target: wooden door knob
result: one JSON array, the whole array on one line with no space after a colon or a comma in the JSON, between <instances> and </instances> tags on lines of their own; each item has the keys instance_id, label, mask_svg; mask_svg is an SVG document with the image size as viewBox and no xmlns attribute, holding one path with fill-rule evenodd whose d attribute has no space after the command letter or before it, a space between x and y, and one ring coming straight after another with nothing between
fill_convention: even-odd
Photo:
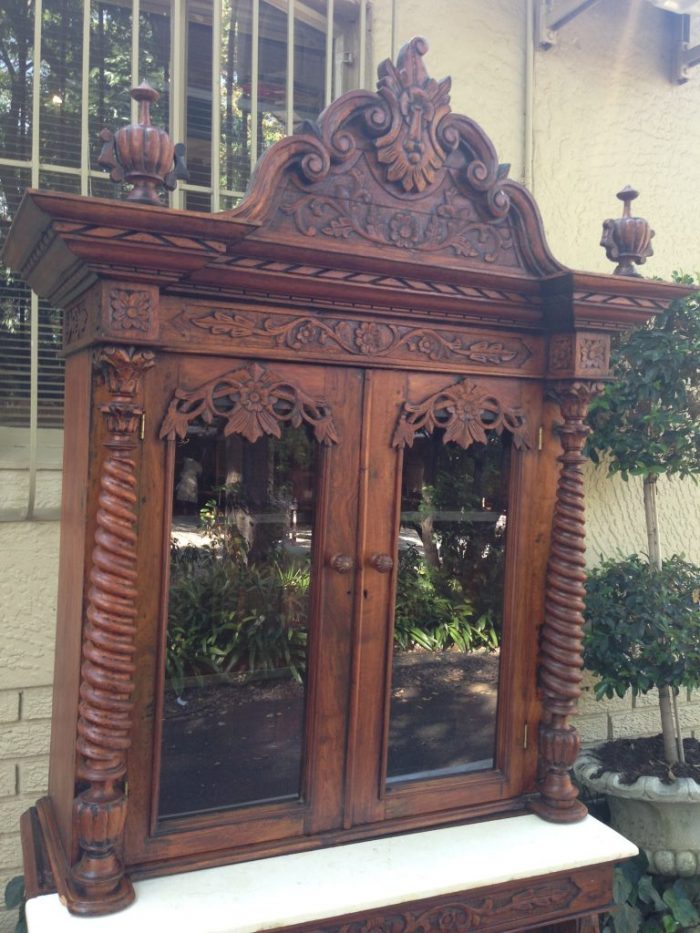
<instances>
[{"instance_id":1,"label":"wooden door knob","mask_svg":"<svg viewBox=\"0 0 700 933\"><path fill-rule=\"evenodd\" d=\"M339 574L347 574L353 569L354 563L353 559L351 556L344 554L333 554L328 560L328 565Z\"/></svg>"},{"instance_id":2,"label":"wooden door knob","mask_svg":"<svg viewBox=\"0 0 700 933\"><path fill-rule=\"evenodd\" d=\"M392 558L387 554L375 554L370 557L369 562L370 566L371 566L380 573L388 573L393 568L394 562Z\"/></svg>"}]
</instances>

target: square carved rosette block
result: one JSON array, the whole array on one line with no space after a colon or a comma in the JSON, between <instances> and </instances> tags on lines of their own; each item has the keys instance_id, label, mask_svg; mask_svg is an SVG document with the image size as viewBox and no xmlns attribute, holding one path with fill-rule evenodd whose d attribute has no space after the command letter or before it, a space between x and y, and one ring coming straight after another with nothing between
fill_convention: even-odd
<instances>
[{"instance_id":1,"label":"square carved rosette block","mask_svg":"<svg viewBox=\"0 0 700 933\"><path fill-rule=\"evenodd\" d=\"M609 374L611 338L609 334L582 331L569 334L552 334L549 340L548 357L548 377L553 380L570 379L586 379L591 380L607 378Z\"/></svg>"},{"instance_id":2,"label":"square carved rosette block","mask_svg":"<svg viewBox=\"0 0 700 933\"><path fill-rule=\"evenodd\" d=\"M608 373L610 334L652 317L687 290L667 283L569 271L550 253L533 196L508 177L486 132L449 106L450 81L429 78L423 60L428 44L416 38L380 67L378 90L346 94L325 110L318 125L281 141L264 153L240 208L212 215L38 191L27 191L4 249L4 260L43 297L65 310L66 427L55 693L49 795L23 823L30 896L54 883L74 913L110 913L134 896L130 880L533 810L550 822L579 822L586 813L567 774L579 741L571 722L580 687L584 533L581 469L587 402ZM291 621L283 633L304 654L288 692L302 691L293 723L271 713L241 737L224 715L204 746L227 738L197 780L184 781L198 763L173 757L166 733L181 711L170 697L175 681L168 663L173 536L194 533L197 548L250 569L257 559L250 503L268 497L260 523L279 539L266 552L304 557L310 583L302 637ZM472 708L439 727L463 743L455 759L402 762L399 752L402 662L394 648L394 611L410 540L426 568L441 561L436 540L449 522L461 522L478 555L499 547L500 577L488 588L497 621L487 674L473 674ZM195 517L211 499L247 542L238 548L205 542ZM430 501L438 463L458 472L446 486L469 483L470 503L442 508ZM223 680L237 688L250 680L255 660L233 658ZM273 497L275 444L281 445L290 474ZM179 799L170 777L178 770L192 799ZM195 663L181 673L194 695L200 670ZM297 750L291 766L272 753L280 744ZM271 749L246 750L272 729ZM242 613L246 621L266 617L267 605ZM225 797L195 799L201 785ZM253 492L236 499L244 473ZM400 755L422 729L415 720ZM220 752L231 745L235 752L223 767ZM600 892L587 906L597 910L607 896ZM484 708L488 729L474 726Z\"/></svg>"}]
</instances>

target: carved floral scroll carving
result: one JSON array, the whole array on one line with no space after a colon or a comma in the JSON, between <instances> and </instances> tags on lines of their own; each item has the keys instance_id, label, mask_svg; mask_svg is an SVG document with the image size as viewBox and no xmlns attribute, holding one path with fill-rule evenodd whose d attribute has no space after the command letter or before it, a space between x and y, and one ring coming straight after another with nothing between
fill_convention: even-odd
<instances>
[{"instance_id":1,"label":"carved floral scroll carving","mask_svg":"<svg viewBox=\"0 0 700 933\"><path fill-rule=\"evenodd\" d=\"M603 387L601 383L580 381L554 382L552 387L560 406L564 419L560 434L563 451L559 458L561 469L557 487L550 552L545 585L545 613L540 646L540 685L543 711L539 739L539 797L532 801L532 808L544 818L554 822L574 822L583 818L588 810L577 798L577 791L568 775L580 746L578 734L567 719L576 712L582 677L582 660L581 647L585 590L585 535L584 494L582 466L588 459L581 453L590 429L586 423L589 402Z\"/></svg>"},{"instance_id":2,"label":"carved floral scroll carving","mask_svg":"<svg viewBox=\"0 0 700 933\"><path fill-rule=\"evenodd\" d=\"M434 394L421 403L405 403L392 440L393 447L412 447L416 433L422 430L430 433L437 428L444 428L443 443L454 441L466 450L473 442L487 443L487 433L492 431L500 435L504 429L512 433L514 446L518 449L527 449L531 446L527 434L527 422L525 414L518 408L504 405L497 397L486 392L477 385L465 379Z\"/></svg>"},{"instance_id":3,"label":"carved floral scroll carving","mask_svg":"<svg viewBox=\"0 0 700 933\"><path fill-rule=\"evenodd\" d=\"M565 878L557 881L545 881L527 885L519 890L484 896L457 896L453 900L425 908L391 909L355 920L326 924L316 927L308 926L303 928L306 933L404 933L463 933L474 930L503 929L503 924L524 924L534 916L566 909L580 895L580 889L572 880Z\"/></svg>"},{"instance_id":4,"label":"carved floral scroll carving","mask_svg":"<svg viewBox=\"0 0 700 933\"><path fill-rule=\"evenodd\" d=\"M281 438L281 423L290 423L294 428L306 423L312 427L316 440L326 445L338 444L338 433L331 414L330 406L323 400L315 399L286 379L258 364L251 364L218 377L191 391L177 388L171 401L160 431L161 439L185 438L189 424L200 418L207 424L219 419L224 421L224 432L226 436L237 432L253 443L265 434Z\"/></svg>"},{"instance_id":5,"label":"carved floral scroll carving","mask_svg":"<svg viewBox=\"0 0 700 933\"><path fill-rule=\"evenodd\" d=\"M87 330L89 318L87 307L82 301L66 310L64 314L63 339L64 346L68 346L80 340Z\"/></svg>"},{"instance_id":6,"label":"carved floral scroll carving","mask_svg":"<svg viewBox=\"0 0 700 933\"><path fill-rule=\"evenodd\" d=\"M440 329L428 327L412 327L386 323L324 318L308 315L292 317L261 317L223 309L214 309L203 313L188 314L177 320L177 324L188 324L217 337L229 337L239 342L249 340L259 347L284 347L296 350L337 350L352 356L379 357L414 357L435 361L444 360L520 368L531 358L533 352L520 338L480 336L473 339Z\"/></svg>"},{"instance_id":7,"label":"carved floral scroll carving","mask_svg":"<svg viewBox=\"0 0 700 933\"><path fill-rule=\"evenodd\" d=\"M383 205L372 194L373 187L368 176L356 166L323 190L308 192L295 180L286 193L280 210L293 218L296 229L307 237L321 235L337 239L361 238L374 244L427 253L451 251L454 255L477 259L483 263L517 266L511 230L507 223L482 220L471 200L461 195L453 183L444 184L440 202L426 209L423 205L403 204L398 211L396 205Z\"/></svg>"},{"instance_id":8,"label":"carved floral scroll carving","mask_svg":"<svg viewBox=\"0 0 700 933\"><path fill-rule=\"evenodd\" d=\"M79 901L70 907L77 912L92 912L89 905L99 900L100 909L109 903L111 911L132 901L134 892L124 873L120 855L127 805L124 784L126 773L126 753L131 743L131 697L134 687L134 666L137 583L136 545L137 535L136 451L142 410L135 402L144 372L154 364L153 353L132 348L107 347L97 352L94 364L102 370L111 400L100 407L106 423L105 458L101 468L95 537L84 627L77 743L77 777L88 785L73 802L81 854L71 873Z\"/></svg>"}]
</instances>

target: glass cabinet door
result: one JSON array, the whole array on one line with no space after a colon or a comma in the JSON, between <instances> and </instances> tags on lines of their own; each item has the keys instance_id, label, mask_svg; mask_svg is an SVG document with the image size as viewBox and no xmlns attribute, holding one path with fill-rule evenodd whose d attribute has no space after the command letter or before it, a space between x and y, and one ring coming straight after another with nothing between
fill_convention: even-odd
<instances>
[{"instance_id":1,"label":"glass cabinet door","mask_svg":"<svg viewBox=\"0 0 700 933\"><path fill-rule=\"evenodd\" d=\"M524 695L526 687L514 674L515 632L527 625L527 609L514 597L519 584L512 546L526 504L514 494L526 469L532 469L532 428L525 417L520 385L514 381L454 375L376 372L367 376L365 406L372 421L371 440L364 453L368 484L360 490L360 513L371 517L360 529L363 583L358 623L359 636L356 699L349 757L356 776L348 804L354 823L425 815L454 807L482 806L515 794L524 745L516 739L515 717L522 716L517 702L503 702L503 696Z\"/></svg>"},{"instance_id":2,"label":"glass cabinet door","mask_svg":"<svg viewBox=\"0 0 700 933\"><path fill-rule=\"evenodd\" d=\"M525 502L516 490L532 480L531 427L521 412L536 405L536 386L523 404L521 383L514 380L240 360L172 358L162 402L163 418L146 485L161 487L164 580L161 600L160 676L153 693L153 734L136 743L137 755L152 746L154 798L148 856L167 850L168 839L182 833L180 845L232 847L280 845L275 851L291 851L303 836L390 832L392 824L435 825L474 806L493 806L522 792L523 748L517 733L527 687L527 666L513 663L519 640L530 622L514 552L522 546Z\"/></svg>"},{"instance_id":3,"label":"glass cabinet door","mask_svg":"<svg viewBox=\"0 0 700 933\"><path fill-rule=\"evenodd\" d=\"M285 811L302 813L304 825L338 824L346 732L343 714L348 688L353 592L348 586L355 554L354 489L343 494L357 449L358 407L361 379L356 372L230 360L182 365L169 398L160 434L166 445L167 596L163 618L163 684L159 702L158 822L164 829L174 821L196 821L207 817L265 819Z\"/></svg>"}]
</instances>

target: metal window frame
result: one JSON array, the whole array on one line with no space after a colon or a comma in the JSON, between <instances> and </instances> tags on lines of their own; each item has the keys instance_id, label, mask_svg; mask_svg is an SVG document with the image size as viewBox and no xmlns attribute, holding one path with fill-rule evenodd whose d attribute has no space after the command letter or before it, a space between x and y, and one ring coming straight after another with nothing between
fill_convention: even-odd
<instances>
[{"instance_id":1,"label":"metal window frame","mask_svg":"<svg viewBox=\"0 0 700 933\"><path fill-rule=\"evenodd\" d=\"M294 42L296 21L302 21L324 32L326 53L323 98L325 107L343 91L342 68L352 60L335 55L339 30L336 21L336 0L325 0L325 14L300 0L252 0L251 50L250 171L254 168L259 156L256 128L259 114L260 7L263 1L287 12L287 81L285 107L286 131L291 134L294 129ZM84 0L82 24L80 152L80 167L66 166L40 161L41 46L43 30L43 0L34 0L31 157L29 161L0 157L0 166L30 170L31 187L39 187L42 173L47 172L79 179L80 194L89 195L91 179L104 179L104 173L92 169L90 161L89 86L92 0ZM210 195L211 211L222 210L222 199L233 200L243 198L244 192L222 187L219 157L221 138L221 119L220 56L223 10L222 0L210 0L212 21L212 75L211 185L180 184L170 197L171 207L184 208L186 191ZM32 291L30 309L30 386L27 466L28 485L25 505L15 510L0 513L0 521L56 520L59 510L37 511L39 389L39 298ZM197 0L168 0L171 33L170 66L171 79L169 128L172 138L178 141L186 137L186 67L188 12ZM358 66L358 85L365 86L368 60L368 38L370 27L370 0L357 0ZM131 15L131 84L139 83L141 0L114 0L120 5L129 7ZM137 119L137 103L131 102L131 119ZM341 4L341 14L347 20L347 4ZM394 21L391 34L395 43L396 25Z\"/></svg>"}]
</instances>

